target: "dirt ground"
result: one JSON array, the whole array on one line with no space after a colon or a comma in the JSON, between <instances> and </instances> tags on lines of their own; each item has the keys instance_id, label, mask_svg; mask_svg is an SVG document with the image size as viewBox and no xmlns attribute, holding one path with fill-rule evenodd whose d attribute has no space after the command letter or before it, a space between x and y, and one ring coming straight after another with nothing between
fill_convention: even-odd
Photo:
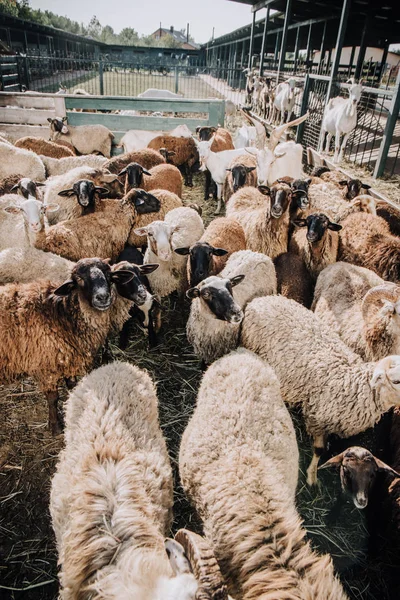
<instances>
[{"instance_id":1,"label":"dirt ground","mask_svg":"<svg viewBox=\"0 0 400 600\"><path fill-rule=\"evenodd\" d=\"M54 440L47 430L47 407L32 381L25 381L17 385L0 387L0 595L3 600L54 600L57 595L57 557L48 509L50 484L59 452L63 443L62 436ZM396 564L394 558L380 552L382 540L372 536L368 529L369 514L356 509L348 501L342 506L339 516L332 517L339 491L338 475L332 471L322 471L319 487L310 490L305 483L305 470L310 457L309 440L303 429L300 415L293 413L301 455L301 472L298 494L298 506L313 544L320 552L330 551L351 600L394 600L400 597L395 588ZM149 351L147 341L139 327L133 331L130 345L126 352L119 351L116 339L112 340L111 349L115 358L128 361L148 370L157 383L162 429L167 439L175 476L175 514L174 531L182 526L201 531L197 518L184 496L177 477L177 458L180 437L192 412L201 376L200 365L186 339L185 327L190 305L185 301L184 308L173 296L164 302L163 325L160 344ZM196 202L203 207L203 218L207 224L212 218L215 205L212 200L203 201L203 175L197 174L194 178L195 188L186 188L184 198L186 203ZM376 447L375 436L368 432L361 442L372 449ZM372 521L381 510L379 503L377 513L372 512ZM337 451L339 446L332 445L331 453ZM386 482L379 482L379 486L384 490ZM62 390L63 400L68 393Z\"/></svg>"}]
</instances>

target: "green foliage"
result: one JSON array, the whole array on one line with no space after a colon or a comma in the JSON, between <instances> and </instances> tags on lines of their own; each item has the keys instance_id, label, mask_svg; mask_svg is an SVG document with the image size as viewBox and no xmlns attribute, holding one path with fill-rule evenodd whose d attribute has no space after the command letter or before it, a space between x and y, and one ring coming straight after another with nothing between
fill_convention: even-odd
<instances>
[{"instance_id":1,"label":"green foliage","mask_svg":"<svg viewBox=\"0 0 400 600\"><path fill-rule=\"evenodd\" d=\"M3 13L13 16L18 16L19 12L19 7L16 1L17 0L0 0L0 11Z\"/></svg>"}]
</instances>

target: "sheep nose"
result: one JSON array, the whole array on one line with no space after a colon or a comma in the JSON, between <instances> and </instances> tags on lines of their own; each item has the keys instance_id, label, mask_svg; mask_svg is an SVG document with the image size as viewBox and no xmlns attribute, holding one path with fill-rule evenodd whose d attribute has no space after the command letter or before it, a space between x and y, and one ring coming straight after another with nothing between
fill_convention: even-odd
<instances>
[{"instance_id":1,"label":"sheep nose","mask_svg":"<svg viewBox=\"0 0 400 600\"><path fill-rule=\"evenodd\" d=\"M110 306L111 301L109 293L105 290L100 290L102 291L97 291L93 296L93 306L101 310L104 310Z\"/></svg>"},{"instance_id":2,"label":"sheep nose","mask_svg":"<svg viewBox=\"0 0 400 600\"><path fill-rule=\"evenodd\" d=\"M365 494L363 493L358 493L355 498L354 501L355 506L360 509L364 509L367 505L368 504L368 500Z\"/></svg>"}]
</instances>

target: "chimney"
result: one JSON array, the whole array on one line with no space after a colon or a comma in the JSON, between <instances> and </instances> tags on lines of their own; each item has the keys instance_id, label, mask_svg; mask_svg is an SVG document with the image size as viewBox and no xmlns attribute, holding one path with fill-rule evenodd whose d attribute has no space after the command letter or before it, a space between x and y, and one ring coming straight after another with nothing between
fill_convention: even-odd
<instances>
[{"instance_id":1,"label":"chimney","mask_svg":"<svg viewBox=\"0 0 400 600\"><path fill-rule=\"evenodd\" d=\"M173 35L174 33L174 26L170 26L170 34Z\"/></svg>"},{"instance_id":2,"label":"chimney","mask_svg":"<svg viewBox=\"0 0 400 600\"><path fill-rule=\"evenodd\" d=\"M189 23L187 23L187 33L186 40L188 44L189 42Z\"/></svg>"}]
</instances>

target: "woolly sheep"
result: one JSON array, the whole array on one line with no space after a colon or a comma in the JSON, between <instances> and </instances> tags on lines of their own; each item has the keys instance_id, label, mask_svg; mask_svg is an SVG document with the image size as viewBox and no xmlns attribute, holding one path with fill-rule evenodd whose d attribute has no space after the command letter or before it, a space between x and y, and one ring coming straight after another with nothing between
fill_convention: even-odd
<instances>
[{"instance_id":1,"label":"woolly sheep","mask_svg":"<svg viewBox=\"0 0 400 600\"><path fill-rule=\"evenodd\" d=\"M193 138L183 138L170 135L161 135L163 136L158 136L149 142L148 147L158 151L161 148L166 148L168 151L176 153L171 157L171 163L177 167L181 167L185 182L185 185L192 187L192 171L199 160L199 155L196 144Z\"/></svg>"},{"instance_id":2,"label":"woolly sheep","mask_svg":"<svg viewBox=\"0 0 400 600\"><path fill-rule=\"evenodd\" d=\"M35 181L43 182L46 177L45 167L40 157L35 153L25 149L16 147L9 144L0 142L0 179L18 173L22 173L24 177L27 177Z\"/></svg>"},{"instance_id":3,"label":"woolly sheep","mask_svg":"<svg viewBox=\"0 0 400 600\"><path fill-rule=\"evenodd\" d=\"M58 204L50 204L46 206L41 202L30 196L26 200L15 194L8 194L0 197L0 251L10 247L24 248L34 245L40 232L44 229L45 225L44 216L58 209Z\"/></svg>"},{"instance_id":4,"label":"woolly sheep","mask_svg":"<svg viewBox=\"0 0 400 600\"><path fill-rule=\"evenodd\" d=\"M62 175L73 169L80 167L89 167L95 169L101 169L107 161L105 157L92 154L84 156L69 157L58 159L42 156L40 156L46 170L47 177Z\"/></svg>"},{"instance_id":5,"label":"woolly sheep","mask_svg":"<svg viewBox=\"0 0 400 600\"><path fill-rule=\"evenodd\" d=\"M343 262L339 262L324 269L318 278L314 296L313 309L315 313L341 337L344 342L365 360L378 360L390 354L400 354L400 288L394 284L385 282L380 277L370 270Z\"/></svg>"},{"instance_id":6,"label":"woolly sheep","mask_svg":"<svg viewBox=\"0 0 400 600\"><path fill-rule=\"evenodd\" d=\"M247 250L236 252L231 256L219 276L211 276L201 282L195 287L188 290L187 294L192 300L191 308L186 330L188 339L194 348L195 353L206 363L210 363L237 346L240 333L240 326L243 316L243 309L255 297L277 293L277 284L275 270L271 259L265 255Z\"/></svg>"},{"instance_id":7,"label":"woolly sheep","mask_svg":"<svg viewBox=\"0 0 400 600\"><path fill-rule=\"evenodd\" d=\"M326 212L334 222L341 222L350 214L357 212L364 212L372 214L376 214L376 204L374 198L368 195L364 195L356 197L349 202L343 198L342 192L334 184L328 183L310 185L309 190L309 195L310 205L312 210Z\"/></svg>"},{"instance_id":8,"label":"woolly sheep","mask_svg":"<svg viewBox=\"0 0 400 600\"><path fill-rule=\"evenodd\" d=\"M295 507L295 495L298 472L299 454L292 421L281 397L279 382L273 370L263 361L250 352L240 349L214 362L205 373L198 394L195 411L183 435L179 459L180 474L183 487L203 521L205 534L210 541L232 595L243 600L253 600L257 598L317 598L321 600L345 600L346 596L334 574L331 559L327 555L319 557L311 548Z\"/></svg>"},{"instance_id":9,"label":"woolly sheep","mask_svg":"<svg viewBox=\"0 0 400 600\"><path fill-rule=\"evenodd\" d=\"M257 187L257 174L256 172L257 162L256 158L249 154L245 154L234 158L227 169L228 173L224 183L222 193L224 202L226 205L233 194L243 187Z\"/></svg>"},{"instance_id":10,"label":"woolly sheep","mask_svg":"<svg viewBox=\"0 0 400 600\"><path fill-rule=\"evenodd\" d=\"M50 509L59 553L61 598L75 598L82 595L103 596L114 600L118 598L194 600L199 587L183 547L174 540L163 540L171 525L173 499L172 474L166 444L159 425L156 389L147 373L130 364L115 362L94 371L83 380L67 399L65 444L52 483Z\"/></svg>"},{"instance_id":11,"label":"woolly sheep","mask_svg":"<svg viewBox=\"0 0 400 600\"><path fill-rule=\"evenodd\" d=\"M291 187L285 183L279 183L271 188L262 188L266 195L256 188L249 187L240 189L231 197L226 210L226 215L238 221L244 229L247 248L257 252L261 252L273 258L288 250L289 222L289 212L291 201Z\"/></svg>"},{"instance_id":12,"label":"woolly sheep","mask_svg":"<svg viewBox=\"0 0 400 600\"><path fill-rule=\"evenodd\" d=\"M17 140L15 143L15 147L24 148L30 150L39 155L48 156L57 159L74 156L74 152L67 147L53 142L40 137L27 136Z\"/></svg>"},{"instance_id":13,"label":"woolly sheep","mask_svg":"<svg viewBox=\"0 0 400 600\"><path fill-rule=\"evenodd\" d=\"M383 219L389 224L390 232L394 235L400 236L400 209L398 206L394 206L392 203L386 202L383 200L378 200L376 203L376 214Z\"/></svg>"},{"instance_id":14,"label":"woolly sheep","mask_svg":"<svg viewBox=\"0 0 400 600\"><path fill-rule=\"evenodd\" d=\"M125 195L131 188L141 188L150 191L154 189L165 189L175 194L181 198L182 196L182 177L178 168L169 164L161 164L154 167L149 171L145 169L137 163L131 163L117 175L120 177L126 173L125 186Z\"/></svg>"},{"instance_id":15,"label":"woolly sheep","mask_svg":"<svg viewBox=\"0 0 400 600\"><path fill-rule=\"evenodd\" d=\"M310 309L313 299L313 292L314 284L310 274L302 258L296 254L291 252L287 252L279 255L273 260L276 272L277 280L277 292L288 298L292 299Z\"/></svg>"},{"instance_id":16,"label":"woolly sheep","mask_svg":"<svg viewBox=\"0 0 400 600\"><path fill-rule=\"evenodd\" d=\"M149 195L156 197L159 201L160 207L157 213L140 214L135 222L135 228L141 228L146 226L155 220L163 220L168 212L176 208L182 207L182 200L175 194L167 190L159 189L153 189ZM132 227L128 240L129 245L140 247L146 244L146 236L138 236ZM124 198L129 201L135 194L136 190L131 190Z\"/></svg>"},{"instance_id":17,"label":"woolly sheep","mask_svg":"<svg viewBox=\"0 0 400 600\"><path fill-rule=\"evenodd\" d=\"M204 231L203 221L196 211L188 207L181 207L172 210L166 214L164 221L153 221L150 225L135 230L135 235L147 235L147 248L144 258L144 264L149 264L159 263L159 268L147 276L153 293L161 297L166 296L175 291L182 293L187 287L186 265L187 258L173 252L177 248L193 245L202 235Z\"/></svg>"},{"instance_id":18,"label":"woolly sheep","mask_svg":"<svg viewBox=\"0 0 400 600\"><path fill-rule=\"evenodd\" d=\"M314 452L313 458L307 472L309 485L316 483L318 462L329 435L334 434L346 438L360 433L373 426L391 406L400 404L400 356L389 356L377 363L372 362L366 363L345 344L327 325L311 312L296 302L280 295L254 299L247 307L242 327L241 341L245 347L257 353L271 365L280 380L282 395L286 403L301 405L308 432L312 437Z\"/></svg>"},{"instance_id":19,"label":"woolly sheep","mask_svg":"<svg viewBox=\"0 0 400 600\"><path fill-rule=\"evenodd\" d=\"M74 126L66 125L67 117L47 118L50 125L50 140L55 141L61 136L73 145L76 150L81 154L88 155L96 152L102 154L105 158L110 158L111 152L112 141L114 137L113 133L103 125L90 125Z\"/></svg>"},{"instance_id":20,"label":"woolly sheep","mask_svg":"<svg viewBox=\"0 0 400 600\"><path fill-rule=\"evenodd\" d=\"M131 163L138 163L144 168L148 170L160 164L166 163L165 159L158 151L148 148L144 148L137 151L128 152L122 155L116 156L105 162L104 167L106 169L112 173L117 174Z\"/></svg>"},{"instance_id":21,"label":"woolly sheep","mask_svg":"<svg viewBox=\"0 0 400 600\"><path fill-rule=\"evenodd\" d=\"M44 252L33 247L21 248L12 247L0 251L0 285L17 282L20 283L26 283L42 279L47 279L53 282L61 282L67 279L75 263L50 252Z\"/></svg>"}]
</instances>

